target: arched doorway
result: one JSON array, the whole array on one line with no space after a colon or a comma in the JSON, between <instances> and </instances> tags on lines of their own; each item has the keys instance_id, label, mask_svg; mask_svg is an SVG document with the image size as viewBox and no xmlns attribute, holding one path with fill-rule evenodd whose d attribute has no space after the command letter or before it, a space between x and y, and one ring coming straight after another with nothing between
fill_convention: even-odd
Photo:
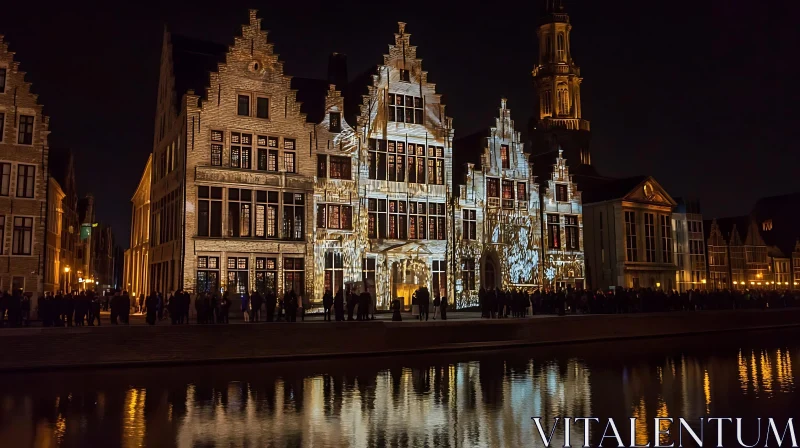
<instances>
[{"instance_id":1,"label":"arched doorway","mask_svg":"<svg viewBox=\"0 0 800 448\"><path fill-rule=\"evenodd\" d=\"M484 288L487 289L493 289L496 287L495 280L495 268L494 263L491 259L487 259L485 269Z\"/></svg>"},{"instance_id":2,"label":"arched doorway","mask_svg":"<svg viewBox=\"0 0 800 448\"><path fill-rule=\"evenodd\" d=\"M482 257L481 268L481 286L485 289L491 289L501 287L500 272L500 265L496 253L490 252L485 252Z\"/></svg>"}]
</instances>

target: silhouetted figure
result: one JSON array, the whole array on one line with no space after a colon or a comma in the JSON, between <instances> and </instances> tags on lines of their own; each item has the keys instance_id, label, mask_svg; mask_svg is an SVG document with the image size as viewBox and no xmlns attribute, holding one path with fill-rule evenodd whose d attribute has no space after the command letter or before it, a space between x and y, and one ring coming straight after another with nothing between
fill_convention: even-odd
<instances>
[{"instance_id":1,"label":"silhouetted figure","mask_svg":"<svg viewBox=\"0 0 800 448\"><path fill-rule=\"evenodd\" d=\"M392 317L392 321L402 321L401 312L401 306L400 301L399 299L395 299L392 306L393 312Z\"/></svg>"},{"instance_id":2,"label":"silhouetted figure","mask_svg":"<svg viewBox=\"0 0 800 448\"><path fill-rule=\"evenodd\" d=\"M334 299L331 291L326 289L323 298L323 313L324 321L330 321L330 314Z\"/></svg>"},{"instance_id":3,"label":"silhouetted figure","mask_svg":"<svg viewBox=\"0 0 800 448\"><path fill-rule=\"evenodd\" d=\"M157 317L158 305L158 296L154 294L150 294L145 301L144 306L145 311L146 309L146 320L147 324L151 325L155 325Z\"/></svg>"},{"instance_id":4,"label":"silhouetted figure","mask_svg":"<svg viewBox=\"0 0 800 448\"><path fill-rule=\"evenodd\" d=\"M335 296L333 305L334 307L335 321L344 321L344 293L342 288L340 287Z\"/></svg>"}]
</instances>

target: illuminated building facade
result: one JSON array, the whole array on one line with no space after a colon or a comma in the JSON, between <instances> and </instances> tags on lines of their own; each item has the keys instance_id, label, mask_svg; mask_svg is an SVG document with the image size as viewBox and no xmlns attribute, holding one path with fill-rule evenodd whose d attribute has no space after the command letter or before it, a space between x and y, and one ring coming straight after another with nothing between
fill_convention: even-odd
<instances>
[{"instance_id":1,"label":"illuminated building facade","mask_svg":"<svg viewBox=\"0 0 800 448\"><path fill-rule=\"evenodd\" d=\"M737 217L714 219L705 223L709 230L706 236L706 249L709 256L709 281L714 288L732 288L736 289L755 288L764 288L774 284L774 278L769 257L767 253L767 247L761 235L755 218L751 215Z\"/></svg>"},{"instance_id":2,"label":"illuminated building facade","mask_svg":"<svg viewBox=\"0 0 800 448\"><path fill-rule=\"evenodd\" d=\"M675 288L676 269L672 222L672 214L677 204L661 186L649 175L613 180L584 192L584 222L587 259L586 263L590 281L590 287L606 289L613 286L629 288L648 288L670 290Z\"/></svg>"},{"instance_id":3,"label":"illuminated building facade","mask_svg":"<svg viewBox=\"0 0 800 448\"><path fill-rule=\"evenodd\" d=\"M560 288L567 287L584 288L585 281L584 233L582 195L570 172L561 149L553 163L546 179L540 184L541 204L542 255L541 259L542 273L542 285ZM537 159L541 162L545 158L541 156Z\"/></svg>"},{"instance_id":4,"label":"illuminated building facade","mask_svg":"<svg viewBox=\"0 0 800 448\"><path fill-rule=\"evenodd\" d=\"M48 235L48 251L46 260L47 266L45 285L45 291L70 290L77 289L78 283L78 278L73 271L77 267L76 252L79 242L80 225L78 211L78 199L74 167L74 158L72 152L68 150L54 150L50 149L48 156L51 190L48 194L48 215L47 219Z\"/></svg>"},{"instance_id":5,"label":"illuminated building facade","mask_svg":"<svg viewBox=\"0 0 800 448\"><path fill-rule=\"evenodd\" d=\"M31 83L25 80L25 76L4 38L0 34L0 171L2 178L0 185L0 255L4 261L4 267L0 276L0 289L6 291L21 290L32 297L31 309L35 310L38 294L43 291L47 239L46 226L47 196L49 184L47 175L48 155L49 118L43 114L37 95L31 92Z\"/></svg>"},{"instance_id":6,"label":"illuminated building facade","mask_svg":"<svg viewBox=\"0 0 800 448\"><path fill-rule=\"evenodd\" d=\"M152 172L152 155L148 160L138 186L131 200L132 204L130 247L124 254L124 262L122 287L131 293L131 297L137 297L142 294L150 294L148 278L149 272L149 236L150 214L150 187Z\"/></svg>"},{"instance_id":7,"label":"illuminated building facade","mask_svg":"<svg viewBox=\"0 0 800 448\"><path fill-rule=\"evenodd\" d=\"M681 292L693 289L705 289L708 283L706 272L706 246L703 228L703 219L698 201L676 198L677 205L672 216L674 232L675 258L677 268L676 275L676 289Z\"/></svg>"},{"instance_id":8,"label":"illuminated building facade","mask_svg":"<svg viewBox=\"0 0 800 448\"><path fill-rule=\"evenodd\" d=\"M352 105L358 108L351 121L360 142L357 189L359 196L359 218L354 221L363 243L362 252L353 254L351 272L362 267L361 278L374 279L377 307L386 309L393 298L399 298L406 308L411 305L411 295L420 286L428 286L432 297L448 293L448 267L447 252L450 220L448 216L452 170L452 119L445 114L445 107L417 56L417 48L411 45L404 23L399 23L399 29L382 62L366 81L366 89L352 91L361 98Z\"/></svg>"},{"instance_id":9,"label":"illuminated building facade","mask_svg":"<svg viewBox=\"0 0 800 448\"><path fill-rule=\"evenodd\" d=\"M455 141L454 146L458 152L479 154L478 163L467 163L459 185L454 209L453 256L456 265L455 282L457 305L461 307L478 305L478 289L510 288L516 286L540 285L541 229L539 187L534 181L520 133L516 131L507 102L503 98L494 126L487 131Z\"/></svg>"},{"instance_id":10,"label":"illuminated building facade","mask_svg":"<svg viewBox=\"0 0 800 448\"><path fill-rule=\"evenodd\" d=\"M313 221L313 202L315 163L310 142L314 126L307 122L283 68L254 10L250 10L248 23L242 26L242 32L229 47L197 41L165 33L157 112L152 172L150 255L150 284L157 290L167 292L181 288L194 292L224 292L236 296L253 290L294 291L299 295L309 294L313 289L310 239L312 235L309 226Z\"/></svg>"}]
</instances>

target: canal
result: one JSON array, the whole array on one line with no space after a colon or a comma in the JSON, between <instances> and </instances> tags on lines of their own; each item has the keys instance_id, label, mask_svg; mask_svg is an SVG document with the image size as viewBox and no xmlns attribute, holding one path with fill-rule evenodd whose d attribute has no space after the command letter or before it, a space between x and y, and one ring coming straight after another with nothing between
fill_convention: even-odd
<instances>
[{"instance_id":1,"label":"canal","mask_svg":"<svg viewBox=\"0 0 800 448\"><path fill-rule=\"evenodd\" d=\"M636 442L653 441L652 418L669 416L695 420L704 416L743 417L754 426L744 432L755 442L755 417L772 417L785 424L787 417L798 417L798 377L795 370L800 364L800 329L658 339L432 355L341 359L303 362L63 371L64 372L0 374L0 447L262 447L483 446L542 446L531 417L588 416L627 422L627 417L637 417ZM573 427L573 446L580 446L584 432ZM737 446L734 430L727 427L729 441L724 446ZM592 442L597 445L603 427L591 429ZM628 443L627 424L622 437Z\"/></svg>"}]
</instances>

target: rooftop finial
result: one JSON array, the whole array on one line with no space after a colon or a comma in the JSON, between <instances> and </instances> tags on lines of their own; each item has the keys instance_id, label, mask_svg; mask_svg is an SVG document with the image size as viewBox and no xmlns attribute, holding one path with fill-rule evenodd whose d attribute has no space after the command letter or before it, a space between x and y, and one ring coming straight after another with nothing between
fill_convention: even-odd
<instances>
[{"instance_id":1,"label":"rooftop finial","mask_svg":"<svg viewBox=\"0 0 800 448\"><path fill-rule=\"evenodd\" d=\"M399 32L401 35L405 33L405 29L406 23L404 22L398 22Z\"/></svg>"},{"instance_id":2,"label":"rooftop finial","mask_svg":"<svg viewBox=\"0 0 800 448\"><path fill-rule=\"evenodd\" d=\"M506 109L507 107L507 99L505 98L501 98L501 109Z\"/></svg>"}]
</instances>

